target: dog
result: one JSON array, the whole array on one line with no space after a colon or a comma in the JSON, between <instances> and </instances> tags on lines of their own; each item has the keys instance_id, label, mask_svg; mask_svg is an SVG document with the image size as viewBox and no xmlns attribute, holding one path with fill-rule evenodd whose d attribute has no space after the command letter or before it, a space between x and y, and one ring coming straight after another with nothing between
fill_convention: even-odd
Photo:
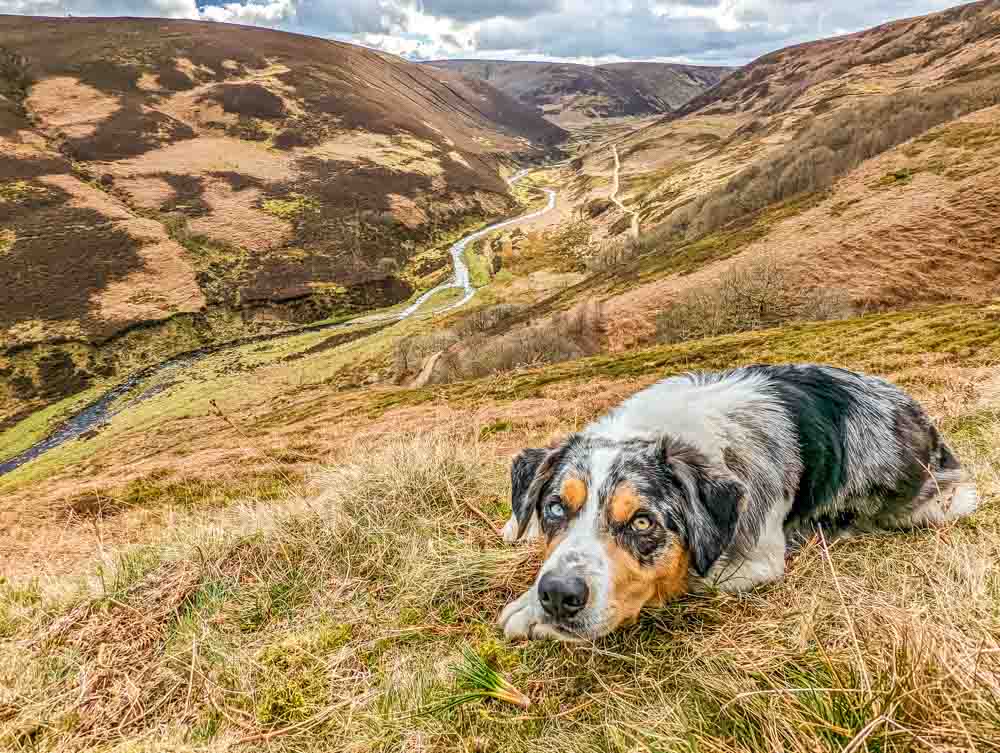
<instances>
[{"instance_id":1,"label":"dog","mask_svg":"<svg viewBox=\"0 0 1000 753\"><path fill-rule=\"evenodd\" d=\"M508 543L534 534L544 539L544 560L532 588L503 609L498 622L509 639L593 640L637 619L642 608L710 588L739 592L783 577L786 549L821 526L827 536L847 536L860 532L940 525L972 513L977 507L977 489L916 400L883 379L832 367L805 364L749 367L714 373L696 373L665 379L636 394L578 433L547 449L525 449L514 459L511 471L512 515L503 532Z\"/></svg>"}]
</instances>

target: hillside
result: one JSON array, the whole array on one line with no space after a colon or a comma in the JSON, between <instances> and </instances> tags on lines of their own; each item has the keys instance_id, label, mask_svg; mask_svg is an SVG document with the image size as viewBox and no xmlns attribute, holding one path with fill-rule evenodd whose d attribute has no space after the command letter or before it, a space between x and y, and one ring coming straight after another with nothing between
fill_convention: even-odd
<instances>
[{"instance_id":1,"label":"hillside","mask_svg":"<svg viewBox=\"0 0 1000 753\"><path fill-rule=\"evenodd\" d=\"M627 63L593 66L553 63L464 60L445 60L428 63L435 67L458 72L467 77L483 80L525 104L541 109L550 120L564 125L583 122L593 118L640 116L670 112L717 84L732 69L721 67L707 67L657 63Z\"/></svg>"},{"instance_id":2,"label":"hillside","mask_svg":"<svg viewBox=\"0 0 1000 753\"><path fill-rule=\"evenodd\" d=\"M639 216L643 237L635 258L609 268L559 296L559 303L608 296L613 317L630 323L619 348L654 336L655 316L682 292L717 278L739 258L764 257L780 259L788 275L798 278L800 298L832 291L858 309L877 310L958 298L981 299L998 294L996 245L997 121L1000 96L1000 4L980 2L920 18L896 22L864 32L773 52L732 74L721 85L659 121L614 139L621 161L621 201ZM610 142L597 145L574 164L573 193L581 204L606 200L614 163ZM592 245L624 239L629 219L614 211L601 214L590 226Z\"/></svg>"},{"instance_id":3,"label":"hillside","mask_svg":"<svg viewBox=\"0 0 1000 753\"><path fill-rule=\"evenodd\" d=\"M401 302L451 272L444 242L459 229L518 208L501 175L513 159L537 156L563 138L563 132L528 108L486 85L355 46L261 29L210 23L130 19L55 19L0 16L0 254L0 287L7 292L0 303L0 370L0 420L86 386L90 382L206 343Z\"/></svg>"}]
</instances>

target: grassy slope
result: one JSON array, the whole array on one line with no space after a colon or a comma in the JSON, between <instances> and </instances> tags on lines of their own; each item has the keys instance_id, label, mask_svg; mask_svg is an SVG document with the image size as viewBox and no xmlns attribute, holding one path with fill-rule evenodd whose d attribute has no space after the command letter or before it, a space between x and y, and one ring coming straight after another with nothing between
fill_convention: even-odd
<instances>
[{"instance_id":1,"label":"grassy slope","mask_svg":"<svg viewBox=\"0 0 1000 753\"><path fill-rule=\"evenodd\" d=\"M891 372L924 399L979 480L986 505L972 520L944 530L862 538L828 549L817 539L792 559L787 582L743 597L716 594L687 600L649 614L640 625L590 646L505 645L491 624L496 611L531 578L531 549L502 549L479 515L498 525L505 514L506 468L495 441L526 443L525 430L507 425L357 444L336 465L303 483L283 469L289 456L258 464L258 482L221 490L171 485L168 477L118 491L112 503L169 507L172 527L141 546L110 550L95 582L87 569L68 579L14 582L0 587L1 741L10 749L98 744L136 749L219 749L242 740L272 749L406 750L417 744L431 750L796 750L840 750L854 741L856 748L991 750L1000 714L998 579L991 565L1000 552L998 421L994 369L1000 350L997 308L953 306L749 334L578 362L440 390L345 394L341 410L368 408L370 420L393 407L436 398L462 405L505 402L543 393L547 386L602 377L638 379L689 368L808 358ZM450 668L466 643L498 666L534 701L526 712L491 702L431 715L418 712L457 693ZM79 515L115 514L98 511L77 499Z\"/></svg>"},{"instance_id":2,"label":"grassy slope","mask_svg":"<svg viewBox=\"0 0 1000 753\"><path fill-rule=\"evenodd\" d=\"M239 740L276 750L408 750L414 745L436 750L839 750L855 741L884 750L937 749L992 750L1000 714L998 579L990 564L1000 553L1000 522L996 510L1000 422L969 394L937 412L948 435L979 477L988 505L972 520L942 531L863 537L831 549L816 539L792 559L787 582L741 597L718 594L692 598L651 613L637 626L591 646L505 645L499 641L491 619L530 577L531 549L501 549L473 508L499 523L506 467L469 434L419 437L355 448L351 460L319 473L307 489L289 484L287 500L210 515L178 511L175 526L161 541L111 555L98 583L26 583L2 586L1 655L0 738L8 749L127 744L130 749L223 750ZM504 671L534 702L527 712L491 702L424 716L421 711L458 693L450 669L468 644ZM937 369L942 393L965 386L946 368Z\"/></svg>"}]
</instances>

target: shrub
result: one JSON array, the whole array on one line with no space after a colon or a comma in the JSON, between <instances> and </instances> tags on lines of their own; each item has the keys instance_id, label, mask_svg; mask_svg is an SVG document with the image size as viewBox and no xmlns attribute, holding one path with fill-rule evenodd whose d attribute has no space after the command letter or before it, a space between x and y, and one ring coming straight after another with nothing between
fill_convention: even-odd
<instances>
[{"instance_id":1,"label":"shrub","mask_svg":"<svg viewBox=\"0 0 1000 753\"><path fill-rule=\"evenodd\" d=\"M18 53L0 46L0 94L12 100L20 109L34 80L29 70L27 59Z\"/></svg>"},{"instance_id":2,"label":"shrub","mask_svg":"<svg viewBox=\"0 0 1000 753\"><path fill-rule=\"evenodd\" d=\"M613 202L609 199L605 198L595 198L587 203L583 209L590 218L595 218L606 212L613 206Z\"/></svg>"},{"instance_id":3,"label":"shrub","mask_svg":"<svg viewBox=\"0 0 1000 753\"><path fill-rule=\"evenodd\" d=\"M586 265L589 271L598 271L613 268L639 255L643 251L643 247L633 238L629 236L610 239L601 244L596 252L585 261Z\"/></svg>"},{"instance_id":4,"label":"shrub","mask_svg":"<svg viewBox=\"0 0 1000 753\"><path fill-rule=\"evenodd\" d=\"M515 316L523 310L522 306L511 304L498 304L478 309L462 317L451 327L430 333L411 336L397 343L394 354L394 367L393 372L396 380L401 381L418 373L422 368L427 358L436 353L447 350L465 342L481 340L483 334Z\"/></svg>"},{"instance_id":5,"label":"shrub","mask_svg":"<svg viewBox=\"0 0 1000 753\"><path fill-rule=\"evenodd\" d=\"M452 329L446 329L426 334L414 335L401 340L395 345L393 371L396 379L400 380L419 371L427 357L433 354L446 349L459 341L459 335Z\"/></svg>"},{"instance_id":6,"label":"shrub","mask_svg":"<svg viewBox=\"0 0 1000 753\"><path fill-rule=\"evenodd\" d=\"M849 299L839 291L820 289L800 301L793 281L786 270L773 257L762 257L735 266L715 283L688 290L672 305L657 315L657 337L660 342L672 343L777 326L792 319L817 320L848 318L853 312Z\"/></svg>"},{"instance_id":7,"label":"shrub","mask_svg":"<svg viewBox=\"0 0 1000 753\"><path fill-rule=\"evenodd\" d=\"M472 338L461 348L453 348L443 355L432 377L432 382L441 383L474 378L527 366L564 361L591 355L600 351L604 339L605 323L603 311L599 303L579 305L569 311L560 313L547 320L525 326L497 336Z\"/></svg>"},{"instance_id":8,"label":"shrub","mask_svg":"<svg viewBox=\"0 0 1000 753\"><path fill-rule=\"evenodd\" d=\"M226 112L258 118L271 119L283 118L286 114L286 109L283 101L280 97L259 84L227 84L219 86L210 96L220 103Z\"/></svg>"},{"instance_id":9,"label":"shrub","mask_svg":"<svg viewBox=\"0 0 1000 753\"><path fill-rule=\"evenodd\" d=\"M524 310L523 306L515 304L498 304L478 309L465 316L455 325L455 329L461 338L490 330L515 316Z\"/></svg>"}]
</instances>

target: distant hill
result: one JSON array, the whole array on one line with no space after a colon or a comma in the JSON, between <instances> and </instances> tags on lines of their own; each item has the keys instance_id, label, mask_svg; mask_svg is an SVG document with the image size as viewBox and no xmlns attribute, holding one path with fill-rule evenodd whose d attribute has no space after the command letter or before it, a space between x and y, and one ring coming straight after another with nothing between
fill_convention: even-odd
<instances>
[{"instance_id":1,"label":"distant hill","mask_svg":"<svg viewBox=\"0 0 1000 753\"><path fill-rule=\"evenodd\" d=\"M657 63L621 63L595 67L560 63L460 60L443 60L427 63L434 67L458 72L465 76L483 80L522 102L542 109L551 120L568 123L585 119L663 113L672 111L714 86L733 69L722 67L707 67Z\"/></svg>"},{"instance_id":2,"label":"distant hill","mask_svg":"<svg viewBox=\"0 0 1000 753\"><path fill-rule=\"evenodd\" d=\"M0 407L30 404L82 388L94 374L119 368L102 344L142 325L150 340L150 325L160 323L172 341L147 350L148 359L254 329L314 320L401 301L450 267L445 250L413 259L461 227L517 208L499 171L513 156L538 154L566 135L534 110L484 83L352 45L257 28L210 23L148 19L63 19L2 16L0 24L0 285Z\"/></svg>"}]
</instances>

